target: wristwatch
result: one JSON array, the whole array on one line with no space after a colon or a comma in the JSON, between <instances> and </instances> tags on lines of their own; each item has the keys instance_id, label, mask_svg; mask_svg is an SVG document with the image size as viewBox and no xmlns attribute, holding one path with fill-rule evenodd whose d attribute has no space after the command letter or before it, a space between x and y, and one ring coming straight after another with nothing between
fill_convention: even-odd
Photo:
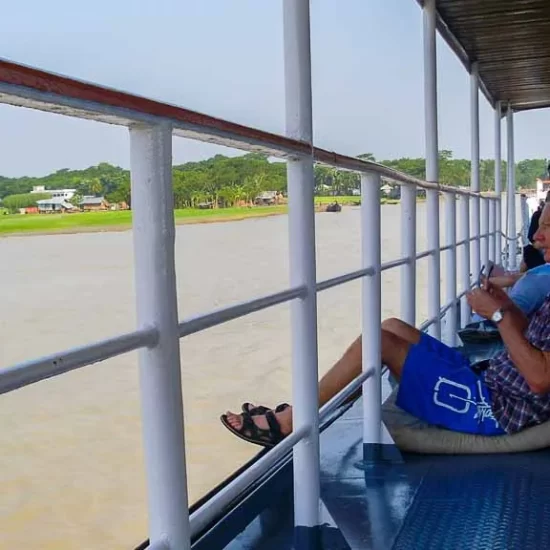
<instances>
[{"instance_id":1,"label":"wristwatch","mask_svg":"<svg viewBox=\"0 0 550 550\"><path fill-rule=\"evenodd\" d=\"M502 309L497 309L492 315L490 320L496 324L498 324L503 318L503 313Z\"/></svg>"}]
</instances>

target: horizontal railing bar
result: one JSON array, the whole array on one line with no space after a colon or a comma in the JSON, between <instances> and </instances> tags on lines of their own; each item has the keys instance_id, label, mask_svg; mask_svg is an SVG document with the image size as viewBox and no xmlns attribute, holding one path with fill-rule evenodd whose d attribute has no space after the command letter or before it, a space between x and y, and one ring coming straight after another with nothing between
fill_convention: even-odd
<instances>
[{"instance_id":1,"label":"horizontal railing bar","mask_svg":"<svg viewBox=\"0 0 550 550\"><path fill-rule=\"evenodd\" d=\"M469 292L477 283L473 283L470 289L463 290L459 295L458 293L456 300L459 300Z\"/></svg>"},{"instance_id":2,"label":"horizontal railing bar","mask_svg":"<svg viewBox=\"0 0 550 550\"><path fill-rule=\"evenodd\" d=\"M9 367L0 370L0 395L45 379L49 378L141 348L154 346L158 340L158 330L151 328L133 332L85 346L73 349Z\"/></svg>"},{"instance_id":3,"label":"horizontal railing bar","mask_svg":"<svg viewBox=\"0 0 550 550\"><path fill-rule=\"evenodd\" d=\"M441 314L431 318L423 322L418 329L421 332L423 332L441 318Z\"/></svg>"},{"instance_id":4,"label":"horizontal railing bar","mask_svg":"<svg viewBox=\"0 0 550 550\"><path fill-rule=\"evenodd\" d=\"M469 239L465 239L458 241L454 244L445 245L439 249L441 253L441 251L445 251L450 249L456 246L456 247L461 246L467 243L467 242L471 242L476 240L498 234L497 230L492 232L484 233L477 236L470 237Z\"/></svg>"},{"instance_id":5,"label":"horizontal railing bar","mask_svg":"<svg viewBox=\"0 0 550 550\"><path fill-rule=\"evenodd\" d=\"M302 286L258 298L231 306L213 311L205 314L190 318L179 323L179 336L184 337L221 324L276 305L298 298L304 297L307 291L306 286Z\"/></svg>"},{"instance_id":6,"label":"horizontal railing bar","mask_svg":"<svg viewBox=\"0 0 550 550\"><path fill-rule=\"evenodd\" d=\"M83 347L70 350L3 369L0 373L0 394L9 392L24 386L122 354L142 347L154 345L159 337L154 328L124 335ZM238 304L179 322L179 336L184 337L267 308L304 296L306 291L305 287L298 287ZM374 267L369 267L323 281L317 284L317 292L366 276L374 275ZM407 257L382 264L381 270L387 270L408 263ZM417 259L430 255L430 250L417 255ZM432 324L436 320L429 320Z\"/></svg>"},{"instance_id":7,"label":"horizontal railing bar","mask_svg":"<svg viewBox=\"0 0 550 550\"><path fill-rule=\"evenodd\" d=\"M508 237L505 233L501 231L500 233L502 237L509 241L519 240L521 237L521 233L517 234L517 236L515 237ZM498 232L497 233L498 235Z\"/></svg>"},{"instance_id":8,"label":"horizontal railing bar","mask_svg":"<svg viewBox=\"0 0 550 550\"><path fill-rule=\"evenodd\" d=\"M316 288L318 292L352 281L361 278L365 276L371 276L375 273L375 269L373 267L369 267L352 272L329 279L322 281L317 283L317 287Z\"/></svg>"},{"instance_id":9,"label":"horizontal railing bar","mask_svg":"<svg viewBox=\"0 0 550 550\"><path fill-rule=\"evenodd\" d=\"M434 249L430 249L422 252L416 255L416 260L418 260L429 256L433 254L434 254L435 250Z\"/></svg>"},{"instance_id":10,"label":"horizontal railing bar","mask_svg":"<svg viewBox=\"0 0 550 550\"><path fill-rule=\"evenodd\" d=\"M441 309L440 313L439 318L442 318L445 313L459 300L459 297L457 297L457 298L444 305Z\"/></svg>"},{"instance_id":11,"label":"horizontal railing bar","mask_svg":"<svg viewBox=\"0 0 550 550\"><path fill-rule=\"evenodd\" d=\"M304 426L303 428L294 432L285 438L271 450L250 466L240 475L223 488L211 499L193 513L190 517L191 536L194 537L224 512L225 509L245 490L265 473L282 458L300 441L309 434L309 426Z\"/></svg>"},{"instance_id":12,"label":"horizontal railing bar","mask_svg":"<svg viewBox=\"0 0 550 550\"><path fill-rule=\"evenodd\" d=\"M481 196L481 194L467 190L438 184L421 180L380 164L331 152L314 147L313 152L315 160L320 163L356 172L375 172L386 178L394 180L401 185L414 185L421 188L429 190L434 190L468 196Z\"/></svg>"},{"instance_id":13,"label":"horizontal railing bar","mask_svg":"<svg viewBox=\"0 0 550 550\"><path fill-rule=\"evenodd\" d=\"M470 289L467 289L458 294L456 298L445 305L441 309L438 315L427 320L421 324L418 330L423 331L428 328L438 320L441 319L448 310L465 295L477 284L477 282L471 283Z\"/></svg>"},{"instance_id":14,"label":"horizontal railing bar","mask_svg":"<svg viewBox=\"0 0 550 550\"><path fill-rule=\"evenodd\" d=\"M364 372L363 372L351 382L342 390L332 398L320 409L319 413L320 421L324 419L332 412L336 409L347 399L357 391L362 385L364 381L371 377L374 373L374 368L372 368Z\"/></svg>"},{"instance_id":15,"label":"horizontal railing bar","mask_svg":"<svg viewBox=\"0 0 550 550\"><path fill-rule=\"evenodd\" d=\"M307 143L224 120L179 107L105 87L73 79L0 59L0 102L18 106L121 125L129 126L138 123L150 123L169 122L175 134L184 137L286 158L293 158L312 154L317 162L361 173L375 172L402 185L410 185L460 195L490 197L464 189L460 189L422 180L377 163L343 155L313 147Z\"/></svg>"},{"instance_id":16,"label":"horizontal railing bar","mask_svg":"<svg viewBox=\"0 0 550 550\"><path fill-rule=\"evenodd\" d=\"M407 257L405 258L401 258L381 264L381 271L384 271L392 269L409 263L411 258Z\"/></svg>"}]
</instances>

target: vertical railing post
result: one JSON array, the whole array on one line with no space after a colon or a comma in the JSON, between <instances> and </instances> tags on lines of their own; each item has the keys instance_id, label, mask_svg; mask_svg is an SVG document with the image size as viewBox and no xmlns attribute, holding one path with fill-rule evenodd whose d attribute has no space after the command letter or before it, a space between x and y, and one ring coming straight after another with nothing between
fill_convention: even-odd
<instances>
[{"instance_id":1,"label":"vertical railing post","mask_svg":"<svg viewBox=\"0 0 550 550\"><path fill-rule=\"evenodd\" d=\"M481 263L485 266L486 272L488 268L489 256L489 207L490 199L487 197L480 197L481 207L481 234L483 235L481 239Z\"/></svg>"},{"instance_id":2,"label":"vertical railing post","mask_svg":"<svg viewBox=\"0 0 550 550\"><path fill-rule=\"evenodd\" d=\"M453 304L446 313L446 343L451 346L457 346L457 306L456 302L457 290L457 285L456 236L456 197L454 193L447 192L445 195L445 208L446 228L445 235L446 245L451 247L446 250L446 302L453 302Z\"/></svg>"},{"instance_id":3,"label":"vertical railing post","mask_svg":"<svg viewBox=\"0 0 550 550\"><path fill-rule=\"evenodd\" d=\"M412 326L416 326L416 186L410 185L403 185L400 187L401 217L401 256L408 259L407 263L402 266L400 271L401 315L401 319Z\"/></svg>"},{"instance_id":4,"label":"vertical railing post","mask_svg":"<svg viewBox=\"0 0 550 550\"><path fill-rule=\"evenodd\" d=\"M512 108L509 103L507 113L507 167L508 171L507 184L507 217L508 221L507 236L510 240L508 242L508 249L509 253L508 260L508 269L514 272L517 268L516 212L515 203L515 171L514 148L514 137L513 114Z\"/></svg>"},{"instance_id":5,"label":"vertical railing post","mask_svg":"<svg viewBox=\"0 0 550 550\"><path fill-rule=\"evenodd\" d=\"M438 133L437 122L438 115L437 106L437 70L436 47L436 5L435 0L425 0L423 14L424 44L424 88L426 163L426 181L433 183L439 183ZM436 338L441 338L441 323L439 318L441 307L440 286L440 238L439 215L439 192L435 190L427 190L427 221L428 249L433 251L428 259L428 309L430 318L437 317L437 321L430 327L430 334Z\"/></svg>"},{"instance_id":6,"label":"vertical railing post","mask_svg":"<svg viewBox=\"0 0 550 550\"><path fill-rule=\"evenodd\" d=\"M185 452L175 265L175 234L172 181L172 128L165 123L154 126L135 126L130 129L131 157L131 174L137 317L139 329L153 326L158 329L159 339L157 346L139 351L142 417L149 514L149 535L152 543L165 542L170 550L190 549L190 539Z\"/></svg>"},{"instance_id":7,"label":"vertical railing post","mask_svg":"<svg viewBox=\"0 0 550 550\"><path fill-rule=\"evenodd\" d=\"M380 175L373 172L361 175L361 228L362 250L362 267L374 266L375 274L362 278L362 323L363 329L362 344L363 372L374 367L374 374L363 383L363 439L366 459L375 459L381 443L381 381L380 377L381 357L381 237Z\"/></svg>"},{"instance_id":8,"label":"vertical railing post","mask_svg":"<svg viewBox=\"0 0 550 550\"><path fill-rule=\"evenodd\" d=\"M529 208L527 202L527 198L524 194L520 194L520 199L521 226L522 244L525 246L528 242L528 234L530 222L529 212Z\"/></svg>"},{"instance_id":9,"label":"vertical railing post","mask_svg":"<svg viewBox=\"0 0 550 550\"><path fill-rule=\"evenodd\" d=\"M460 200L460 222L461 232L459 240L464 242L461 247L462 252L461 257L461 267L462 291L466 290L470 288L470 283L471 279L470 272L470 222L469 205L470 199L469 195L461 195ZM470 308L464 296L461 301L461 326L463 327L469 322L470 316Z\"/></svg>"},{"instance_id":10,"label":"vertical railing post","mask_svg":"<svg viewBox=\"0 0 550 550\"><path fill-rule=\"evenodd\" d=\"M313 152L298 159L288 160L287 167L289 203L290 286L305 286L308 292L303 299L294 301L291 305L293 392L293 425L295 429L310 426L309 435L296 445L293 450L295 535L300 540L295 543L299 548L317 548L320 499L318 370L316 280ZM283 5L286 120L286 132L289 137L312 144L312 107L309 0L284 0Z\"/></svg>"},{"instance_id":11,"label":"vertical railing post","mask_svg":"<svg viewBox=\"0 0 550 550\"><path fill-rule=\"evenodd\" d=\"M478 63L473 63L471 68L470 81L471 126L471 190L475 193L480 193L480 157L479 134L479 84ZM474 278L478 277L481 267L480 223L480 200L479 196L471 197L471 234L474 239L472 242L471 253L472 258L471 263L472 274Z\"/></svg>"},{"instance_id":12,"label":"vertical railing post","mask_svg":"<svg viewBox=\"0 0 550 550\"><path fill-rule=\"evenodd\" d=\"M495 238L495 261L500 264L502 257L502 211L501 196L502 192L501 147L501 114L502 106L501 101L497 101L495 107L495 191L497 198L495 208L496 215L495 222L496 222L495 229L496 233Z\"/></svg>"},{"instance_id":13,"label":"vertical railing post","mask_svg":"<svg viewBox=\"0 0 550 550\"><path fill-rule=\"evenodd\" d=\"M487 199L488 203L489 213L489 232L490 234L488 242L489 252L488 251L489 261L494 263L498 263L498 257L496 251L496 243L495 245L496 237L496 218L497 212L496 208L498 199L492 197Z\"/></svg>"}]
</instances>

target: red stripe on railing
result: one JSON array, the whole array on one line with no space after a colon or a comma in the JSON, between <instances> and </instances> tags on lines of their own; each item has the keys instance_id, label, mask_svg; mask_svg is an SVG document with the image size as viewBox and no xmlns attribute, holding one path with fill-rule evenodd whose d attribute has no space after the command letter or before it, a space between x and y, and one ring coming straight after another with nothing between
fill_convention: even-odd
<instances>
[{"instance_id":1,"label":"red stripe on railing","mask_svg":"<svg viewBox=\"0 0 550 550\"><path fill-rule=\"evenodd\" d=\"M172 105L70 78L0 59L0 83L21 87L39 92L118 109L125 109L141 115L164 118L187 125L198 133L202 132L207 135L219 134L223 137L249 143L256 142L268 152L271 148L275 151L300 154L313 154L316 161L345 169L362 172L371 170L402 183L416 185L423 188L456 193L462 195L476 195L473 192L427 182L402 173L386 166L314 147L305 142L242 125ZM92 106L82 105L81 110L93 112ZM19 96L15 90L13 96Z\"/></svg>"},{"instance_id":2,"label":"red stripe on railing","mask_svg":"<svg viewBox=\"0 0 550 550\"><path fill-rule=\"evenodd\" d=\"M252 128L172 105L92 84L57 75L4 60L0 60L0 82L17 86L25 87L36 91L117 108L129 109L138 113L158 117L167 118L204 129L230 134L250 140L263 142L279 148L306 153L311 151L311 146L304 142Z\"/></svg>"}]
</instances>

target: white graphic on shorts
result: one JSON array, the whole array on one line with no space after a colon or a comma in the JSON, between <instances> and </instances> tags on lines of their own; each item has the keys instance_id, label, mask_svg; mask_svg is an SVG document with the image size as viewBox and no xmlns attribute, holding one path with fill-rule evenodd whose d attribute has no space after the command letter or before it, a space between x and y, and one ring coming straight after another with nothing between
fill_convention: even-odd
<instances>
[{"instance_id":1,"label":"white graphic on shorts","mask_svg":"<svg viewBox=\"0 0 550 550\"><path fill-rule=\"evenodd\" d=\"M460 414L468 414L472 405L477 409L473 417L483 423L486 420L493 420L497 428L499 425L490 406L483 396L481 382L477 380L478 390L480 401L473 400L470 388L468 386L440 377L434 388L434 394L433 398L434 404ZM440 392L445 386L449 393ZM452 398L454 402L450 401Z\"/></svg>"}]
</instances>

